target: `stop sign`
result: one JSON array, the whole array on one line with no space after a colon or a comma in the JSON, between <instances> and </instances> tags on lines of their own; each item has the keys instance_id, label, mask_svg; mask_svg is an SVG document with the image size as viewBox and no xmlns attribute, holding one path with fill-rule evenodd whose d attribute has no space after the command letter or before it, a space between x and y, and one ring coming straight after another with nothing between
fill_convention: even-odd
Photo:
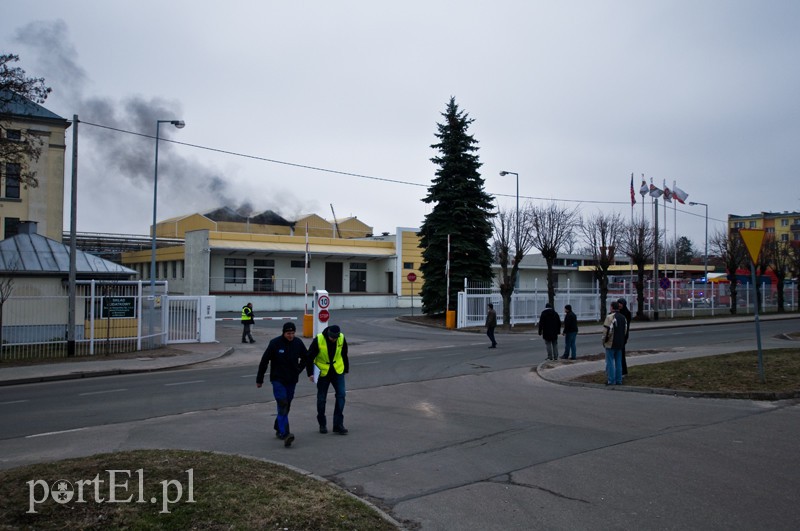
<instances>
[{"instance_id":1,"label":"stop sign","mask_svg":"<svg viewBox=\"0 0 800 531\"><path fill-rule=\"evenodd\" d=\"M328 321L330 317L329 311L324 309L323 309L321 310L320 310L318 315L319 321L324 323Z\"/></svg>"},{"instance_id":2,"label":"stop sign","mask_svg":"<svg viewBox=\"0 0 800 531\"><path fill-rule=\"evenodd\" d=\"M416 279L417 278L415 273L412 272L407 275L407 280L410 282L414 282Z\"/></svg>"}]
</instances>

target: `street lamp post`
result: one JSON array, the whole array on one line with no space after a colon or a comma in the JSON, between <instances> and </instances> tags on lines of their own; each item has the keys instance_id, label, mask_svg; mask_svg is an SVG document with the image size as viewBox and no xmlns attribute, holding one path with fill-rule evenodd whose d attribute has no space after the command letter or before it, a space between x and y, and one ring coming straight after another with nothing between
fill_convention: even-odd
<instances>
[{"instance_id":1,"label":"street lamp post","mask_svg":"<svg viewBox=\"0 0 800 531\"><path fill-rule=\"evenodd\" d=\"M689 205L694 206L700 205L705 207L705 240L704 263L704 274L706 286L708 282L708 206L706 203L698 202L689 202Z\"/></svg>"},{"instance_id":2,"label":"street lamp post","mask_svg":"<svg viewBox=\"0 0 800 531\"><path fill-rule=\"evenodd\" d=\"M158 156L159 142L160 124L165 123L170 123L180 130L185 126L185 122L181 120L157 120L155 151L154 180L153 205L151 248L150 285L151 294L153 302L150 320L150 330L151 338L154 332L153 327L153 316L155 312L155 301L156 295L155 290L156 268L156 231L157 209L158 168Z\"/></svg>"},{"instance_id":3,"label":"street lamp post","mask_svg":"<svg viewBox=\"0 0 800 531\"><path fill-rule=\"evenodd\" d=\"M520 237L519 232L520 228L519 213L519 177L518 173L514 172L506 171L501 171L499 175L504 176L511 174L515 175L516 179L516 215L515 213L516 221L516 230L515 241L518 242Z\"/></svg>"}]
</instances>

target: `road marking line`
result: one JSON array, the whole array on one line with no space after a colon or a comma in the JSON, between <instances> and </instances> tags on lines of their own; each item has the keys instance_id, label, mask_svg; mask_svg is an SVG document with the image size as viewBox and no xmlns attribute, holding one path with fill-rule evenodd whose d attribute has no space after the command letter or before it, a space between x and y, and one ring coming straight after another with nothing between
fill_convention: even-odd
<instances>
[{"instance_id":1,"label":"road marking line","mask_svg":"<svg viewBox=\"0 0 800 531\"><path fill-rule=\"evenodd\" d=\"M26 436L25 438L34 438L55 435L60 435L62 434L76 432L85 430L87 428L77 428L73 429L58 431L41 433L39 434L35 434Z\"/></svg>"},{"instance_id":2,"label":"road marking line","mask_svg":"<svg viewBox=\"0 0 800 531\"><path fill-rule=\"evenodd\" d=\"M25 399L23 400L9 401L5 402L0 402L0 405L7 405L21 403L29 402L31 400L27 399Z\"/></svg>"},{"instance_id":3,"label":"road marking line","mask_svg":"<svg viewBox=\"0 0 800 531\"><path fill-rule=\"evenodd\" d=\"M177 382L164 384L164 386L171 386L186 385L191 384L202 383L206 381L204 380L194 380L196 381Z\"/></svg>"},{"instance_id":4,"label":"road marking line","mask_svg":"<svg viewBox=\"0 0 800 531\"><path fill-rule=\"evenodd\" d=\"M371 361L367 362L357 362L351 363L354 365L361 365L376 364L381 362L379 361Z\"/></svg>"},{"instance_id":5,"label":"road marking line","mask_svg":"<svg viewBox=\"0 0 800 531\"><path fill-rule=\"evenodd\" d=\"M418 357L414 357L402 358L401 361L406 361L420 359L425 359L425 357L421 356L416 356Z\"/></svg>"},{"instance_id":6,"label":"road marking line","mask_svg":"<svg viewBox=\"0 0 800 531\"><path fill-rule=\"evenodd\" d=\"M99 391L93 392L89 392L79 393L78 397L79 396L86 396L104 394L110 393L123 392L127 391L127 389L114 389L112 390Z\"/></svg>"}]
</instances>

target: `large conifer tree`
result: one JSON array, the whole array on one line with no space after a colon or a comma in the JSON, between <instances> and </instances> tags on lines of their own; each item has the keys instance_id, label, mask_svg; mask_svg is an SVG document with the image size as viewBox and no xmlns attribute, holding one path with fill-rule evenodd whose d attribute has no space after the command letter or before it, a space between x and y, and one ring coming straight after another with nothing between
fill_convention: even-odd
<instances>
[{"instance_id":1,"label":"large conifer tree","mask_svg":"<svg viewBox=\"0 0 800 531\"><path fill-rule=\"evenodd\" d=\"M419 233L423 259L421 271L424 276L424 282L421 293L424 314L444 313L447 302L446 284L447 240L450 234L450 309L456 309L457 293L465 277L472 281L488 281L492 279L490 241L492 234L493 199L484 190L484 182L479 172L478 142L466 131L473 120L459 108L452 96L443 115L445 123L437 123L437 137L439 142L430 146L439 151L439 155L430 160L439 167L423 202L433 204L432 211L427 215Z\"/></svg>"}]
</instances>

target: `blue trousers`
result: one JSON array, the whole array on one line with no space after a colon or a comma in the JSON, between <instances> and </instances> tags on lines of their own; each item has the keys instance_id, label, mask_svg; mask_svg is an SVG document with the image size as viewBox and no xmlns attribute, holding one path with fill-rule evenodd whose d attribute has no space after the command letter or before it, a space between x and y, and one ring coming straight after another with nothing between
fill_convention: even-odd
<instances>
[{"instance_id":1,"label":"blue trousers","mask_svg":"<svg viewBox=\"0 0 800 531\"><path fill-rule=\"evenodd\" d=\"M606 362L607 384L612 385L622 385L622 368L621 364L622 354L622 350L618 349L606 348Z\"/></svg>"},{"instance_id":2,"label":"blue trousers","mask_svg":"<svg viewBox=\"0 0 800 531\"><path fill-rule=\"evenodd\" d=\"M320 427L326 427L327 424L325 412L326 408L326 400L329 386L333 386L335 394L335 405L333 417L333 424L334 428L339 428L343 427L343 411L345 404L346 391L344 374L336 374L331 366L327 375L318 379L317 386L317 417Z\"/></svg>"},{"instance_id":3,"label":"blue trousers","mask_svg":"<svg viewBox=\"0 0 800 531\"><path fill-rule=\"evenodd\" d=\"M563 354L564 358L569 357L572 359L576 359L576 344L577 332L571 332L565 334L565 349Z\"/></svg>"},{"instance_id":4,"label":"blue trousers","mask_svg":"<svg viewBox=\"0 0 800 531\"><path fill-rule=\"evenodd\" d=\"M278 381L272 381L273 393L277 407L277 417L274 426L279 435L284 436L289 433L289 427L288 418L291 402L294 396L296 384L284 384Z\"/></svg>"}]
</instances>

